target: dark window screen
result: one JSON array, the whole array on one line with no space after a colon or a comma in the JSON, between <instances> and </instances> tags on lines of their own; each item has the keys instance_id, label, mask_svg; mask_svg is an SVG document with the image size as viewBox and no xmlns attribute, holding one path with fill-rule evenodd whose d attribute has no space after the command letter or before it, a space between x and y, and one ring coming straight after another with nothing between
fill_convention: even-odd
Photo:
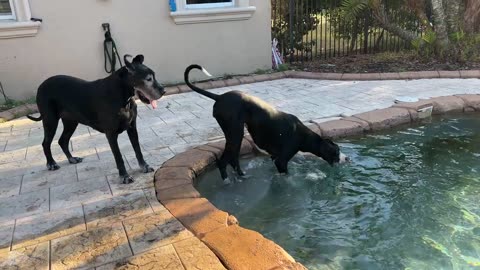
<instances>
[{"instance_id":1,"label":"dark window screen","mask_svg":"<svg viewBox=\"0 0 480 270\"><path fill-rule=\"evenodd\" d=\"M10 1L8 0L0 0L0 15L12 14L12 11L10 5Z\"/></svg>"},{"instance_id":2,"label":"dark window screen","mask_svg":"<svg viewBox=\"0 0 480 270\"><path fill-rule=\"evenodd\" d=\"M187 4L201 4L218 3L230 3L234 0L187 0Z\"/></svg>"}]
</instances>

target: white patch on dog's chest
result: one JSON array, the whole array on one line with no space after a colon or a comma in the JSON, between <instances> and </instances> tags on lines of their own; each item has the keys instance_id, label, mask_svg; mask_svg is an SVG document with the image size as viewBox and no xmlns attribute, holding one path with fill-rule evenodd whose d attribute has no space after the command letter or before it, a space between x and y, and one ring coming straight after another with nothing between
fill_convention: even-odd
<instances>
[{"instance_id":1,"label":"white patch on dog's chest","mask_svg":"<svg viewBox=\"0 0 480 270\"><path fill-rule=\"evenodd\" d=\"M126 108L122 108L119 112L118 114L120 118L120 124L122 129L126 129L130 127L134 117L134 113L132 109L128 110Z\"/></svg>"},{"instance_id":2,"label":"white patch on dog's chest","mask_svg":"<svg viewBox=\"0 0 480 270\"><path fill-rule=\"evenodd\" d=\"M131 98L125 107L121 108L118 114L120 121L120 129L123 130L127 129L132 126L131 125L132 121L133 121L135 116L134 111L135 101Z\"/></svg>"}]
</instances>

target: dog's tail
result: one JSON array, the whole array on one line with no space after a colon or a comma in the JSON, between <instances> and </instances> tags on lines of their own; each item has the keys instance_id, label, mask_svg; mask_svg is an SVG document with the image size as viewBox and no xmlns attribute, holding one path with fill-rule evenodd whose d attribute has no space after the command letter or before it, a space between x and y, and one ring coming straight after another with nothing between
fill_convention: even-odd
<instances>
[{"instance_id":1,"label":"dog's tail","mask_svg":"<svg viewBox=\"0 0 480 270\"><path fill-rule=\"evenodd\" d=\"M41 115L37 118L30 116L31 115L26 115L27 118L33 121L36 121L37 122L42 120L42 115Z\"/></svg>"},{"instance_id":2,"label":"dog's tail","mask_svg":"<svg viewBox=\"0 0 480 270\"><path fill-rule=\"evenodd\" d=\"M186 83L190 88L196 92L214 100L217 100L218 96L218 95L205 90L195 86L189 80L189 74L192 69L197 69L201 70L204 74L210 77L213 76L208 73L209 72L199 65L195 64L194 64L187 67L184 74L184 79Z\"/></svg>"}]
</instances>

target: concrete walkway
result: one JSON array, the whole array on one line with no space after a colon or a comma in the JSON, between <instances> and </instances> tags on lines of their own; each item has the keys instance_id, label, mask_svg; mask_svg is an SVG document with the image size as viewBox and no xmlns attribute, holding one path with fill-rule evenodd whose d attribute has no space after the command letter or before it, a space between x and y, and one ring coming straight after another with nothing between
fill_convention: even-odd
<instances>
[{"instance_id":1,"label":"concrete walkway","mask_svg":"<svg viewBox=\"0 0 480 270\"><path fill-rule=\"evenodd\" d=\"M153 187L153 174L140 174L134 153L126 134L121 134L119 142L127 167L136 179L135 184L123 185L118 177L116 167L105 136L87 127L80 126L72 137L71 146L74 155L86 158L82 164L69 165L58 144L51 145L54 157L62 168L54 172L46 171L45 160L41 146L43 131L41 124L23 118L0 124L0 269L54 269L91 268L104 269L136 267L162 269L223 269L222 265L210 250L179 223L156 199ZM295 114L303 121L327 117L352 114L391 106L397 96L410 96L422 98L471 93L480 94L480 79L438 79L407 81L378 81L364 82L342 81L324 81L297 79L283 79L275 81L250 84L233 87L257 96L272 104L281 110ZM193 146L222 138L222 133L211 114L213 101L193 92L164 97L159 103L159 108L155 111L139 103L139 135L145 158L153 168L157 168L167 159ZM230 87L212 90L219 93L231 90ZM60 136L63 127L59 126L56 138Z\"/></svg>"}]
</instances>

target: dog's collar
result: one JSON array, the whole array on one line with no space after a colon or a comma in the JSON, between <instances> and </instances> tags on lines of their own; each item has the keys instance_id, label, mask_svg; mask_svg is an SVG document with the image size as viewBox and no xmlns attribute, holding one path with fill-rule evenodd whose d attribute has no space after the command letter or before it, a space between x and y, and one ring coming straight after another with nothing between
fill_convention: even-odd
<instances>
[{"instance_id":1,"label":"dog's collar","mask_svg":"<svg viewBox=\"0 0 480 270\"><path fill-rule=\"evenodd\" d=\"M125 108L125 109L130 110L132 106L132 100L134 103L134 96L131 96L127 101Z\"/></svg>"}]
</instances>

